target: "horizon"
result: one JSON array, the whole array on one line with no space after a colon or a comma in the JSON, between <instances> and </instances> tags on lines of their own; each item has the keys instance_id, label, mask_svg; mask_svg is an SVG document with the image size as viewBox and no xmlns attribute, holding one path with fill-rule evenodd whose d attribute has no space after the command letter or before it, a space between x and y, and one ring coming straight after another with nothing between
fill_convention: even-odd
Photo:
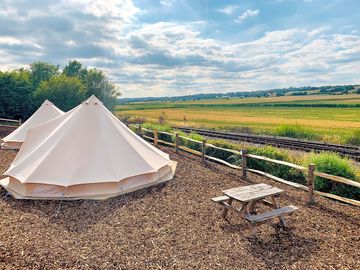
<instances>
[{"instance_id":1,"label":"horizon","mask_svg":"<svg viewBox=\"0 0 360 270\"><path fill-rule=\"evenodd\" d=\"M104 3L95 0L57 1L35 0L27 3L21 0L8 1L0 2L0 70L18 69L36 61L44 61L65 66L70 59L76 59L88 67L101 69L118 86L123 98L168 97L214 93L222 94L233 91L258 91L292 87L359 84L360 50L360 38L358 14L360 2L353 0L333 1L307 0L232 1L196 1L176 0L146 1L108 1Z\"/></svg>"},{"instance_id":2,"label":"horizon","mask_svg":"<svg viewBox=\"0 0 360 270\"><path fill-rule=\"evenodd\" d=\"M295 88L298 89L306 87L326 87L347 86L360 86L360 84L351 84L339 85L333 84L335 85L328 84L330 85L321 85L317 86L313 85L306 85L295 87L296 86L291 86L283 88L262 89L256 90L232 90L220 92L197 93L196 93L188 95L182 95L164 96L160 96L154 97L156 96L136 97L123 97L121 96L117 98L118 100L125 99L137 99L156 98L176 98L189 96L202 95L200 94L207 95L217 95L215 94L223 95L233 93L238 93L259 92L268 92L280 90L291 90L291 88ZM319 95L325 95L320 93L319 93Z\"/></svg>"}]
</instances>

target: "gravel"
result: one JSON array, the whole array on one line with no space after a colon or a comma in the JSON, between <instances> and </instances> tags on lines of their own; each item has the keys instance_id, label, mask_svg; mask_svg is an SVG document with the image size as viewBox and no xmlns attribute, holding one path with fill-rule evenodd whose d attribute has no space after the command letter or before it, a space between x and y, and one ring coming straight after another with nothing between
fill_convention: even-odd
<instances>
[{"instance_id":1,"label":"gravel","mask_svg":"<svg viewBox=\"0 0 360 270\"><path fill-rule=\"evenodd\" d=\"M171 158L179 162L175 179L165 184L103 201L44 201L14 200L2 188L0 194L0 269L355 269L359 269L360 255L360 208L343 204L324 198L316 197L317 203L310 207L306 205L306 192L251 174L246 182L240 178L241 172L214 163L202 164L200 159L183 153L177 155L169 148L160 148L170 154ZM295 204L301 209L294 214L286 217L289 230L277 232L276 219L257 227L257 237L252 237L245 221L237 213L228 212L229 223L220 218L221 207L210 201L211 197L221 195L221 190L233 187L263 182L274 185L287 191L279 199L279 205ZM0 150L0 175L7 169L16 152Z\"/></svg>"}]
</instances>

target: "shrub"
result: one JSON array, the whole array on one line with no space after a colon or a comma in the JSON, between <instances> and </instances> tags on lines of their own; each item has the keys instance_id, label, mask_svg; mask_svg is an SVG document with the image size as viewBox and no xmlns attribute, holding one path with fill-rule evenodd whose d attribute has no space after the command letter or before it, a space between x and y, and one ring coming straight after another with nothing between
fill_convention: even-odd
<instances>
[{"instance_id":1,"label":"shrub","mask_svg":"<svg viewBox=\"0 0 360 270\"><path fill-rule=\"evenodd\" d=\"M203 139L203 136L200 135L195 133L186 134L182 132L179 132L179 135L185 137L201 142L199 143L195 142L181 138L179 140L179 144L195 150L197 151L201 151L201 143Z\"/></svg>"},{"instance_id":2,"label":"shrub","mask_svg":"<svg viewBox=\"0 0 360 270\"><path fill-rule=\"evenodd\" d=\"M171 133L172 131L172 130L171 126L167 125L154 124L152 123L147 122L142 125L144 128L154 131L152 130L156 129L159 131L161 131ZM171 135L164 134L162 133L158 133L158 139L161 140L169 142L173 142L174 141ZM151 132L151 137L153 137L153 132Z\"/></svg>"},{"instance_id":3,"label":"shrub","mask_svg":"<svg viewBox=\"0 0 360 270\"><path fill-rule=\"evenodd\" d=\"M319 138L319 137L316 132L312 131L314 130L309 129L297 124L293 125L287 124L282 124L277 127L274 132L274 135L286 137L296 138L300 139L315 140Z\"/></svg>"},{"instance_id":4,"label":"shrub","mask_svg":"<svg viewBox=\"0 0 360 270\"><path fill-rule=\"evenodd\" d=\"M152 130L157 129L158 131L171 132L172 130L171 126L167 125L154 124L149 122L147 122L142 125L144 128Z\"/></svg>"},{"instance_id":5,"label":"shrub","mask_svg":"<svg viewBox=\"0 0 360 270\"><path fill-rule=\"evenodd\" d=\"M313 163L318 171L334 175L339 176L352 180L356 180L356 170L354 166L349 159L343 158L338 155L334 153L323 152L319 154L314 154L314 153L309 156L308 163ZM315 189L320 191L327 192L338 195L359 200L360 198L360 189L355 187L344 184L339 183L326 179L319 177L315 177Z\"/></svg>"},{"instance_id":6,"label":"shrub","mask_svg":"<svg viewBox=\"0 0 360 270\"><path fill-rule=\"evenodd\" d=\"M281 165L266 161L249 158L247 162L247 166L252 169L263 171L273 175L293 182L302 183L302 184L306 183L304 174L299 171L284 165ZM290 159L289 155L284 151L274 147L268 146L264 147L249 147L249 153L274 159L284 161L289 161Z\"/></svg>"},{"instance_id":7,"label":"shrub","mask_svg":"<svg viewBox=\"0 0 360 270\"><path fill-rule=\"evenodd\" d=\"M209 147L206 151L208 155L224 160L231 163L235 164L240 160L240 156L235 155L232 153L218 149L213 148ZM208 140L209 143L219 147L229 149L236 150L240 151L241 145L228 142L229 141L221 140Z\"/></svg>"},{"instance_id":8,"label":"shrub","mask_svg":"<svg viewBox=\"0 0 360 270\"><path fill-rule=\"evenodd\" d=\"M160 125L162 125L166 123L167 121L167 116L165 112L162 112L159 117L158 121Z\"/></svg>"}]
</instances>

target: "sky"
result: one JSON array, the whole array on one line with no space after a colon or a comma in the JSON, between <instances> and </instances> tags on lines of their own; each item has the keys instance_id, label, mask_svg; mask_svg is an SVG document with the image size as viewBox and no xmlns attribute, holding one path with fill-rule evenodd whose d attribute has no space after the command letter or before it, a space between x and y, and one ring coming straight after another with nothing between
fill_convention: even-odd
<instances>
[{"instance_id":1,"label":"sky","mask_svg":"<svg viewBox=\"0 0 360 270\"><path fill-rule=\"evenodd\" d=\"M0 0L0 71L25 67L35 61L46 61L64 67L70 59L76 59L86 66L103 70L118 87L123 97L169 96L236 91L248 91L298 86L360 83L360 0L241 0L237 1L217 0L108 0L104 1L92 0Z\"/></svg>"}]
</instances>

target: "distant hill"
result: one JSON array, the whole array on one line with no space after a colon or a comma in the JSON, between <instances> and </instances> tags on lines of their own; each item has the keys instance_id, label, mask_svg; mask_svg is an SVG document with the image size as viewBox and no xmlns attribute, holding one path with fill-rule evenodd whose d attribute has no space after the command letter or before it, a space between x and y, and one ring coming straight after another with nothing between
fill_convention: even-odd
<instances>
[{"instance_id":1,"label":"distant hill","mask_svg":"<svg viewBox=\"0 0 360 270\"><path fill-rule=\"evenodd\" d=\"M170 102L173 101L186 101L208 99L238 98L259 97L280 96L291 95L295 96L308 95L319 95L317 94L331 95L346 94L356 92L360 93L360 85L336 85L334 86L327 86L315 87L311 86L297 87L292 87L279 89L275 89L254 91L236 91L224 93L219 93L197 94L181 96L163 97L155 97L133 98L124 98L118 99L118 104L124 104L132 102L141 102L164 101Z\"/></svg>"}]
</instances>

